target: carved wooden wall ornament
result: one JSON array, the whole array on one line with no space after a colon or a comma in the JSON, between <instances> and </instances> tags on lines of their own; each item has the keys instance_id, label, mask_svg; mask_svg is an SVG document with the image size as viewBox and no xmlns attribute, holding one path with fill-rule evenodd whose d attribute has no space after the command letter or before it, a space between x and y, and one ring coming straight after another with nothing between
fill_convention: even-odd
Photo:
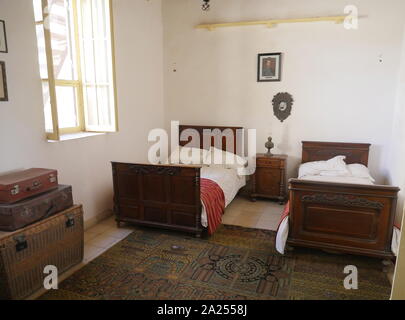
<instances>
[{"instance_id":1,"label":"carved wooden wall ornament","mask_svg":"<svg viewBox=\"0 0 405 320\"><path fill-rule=\"evenodd\" d=\"M284 122L291 114L292 110L292 106L294 102L294 100L291 94L287 93L277 93L279 94L275 95L272 101L273 105L274 115L282 122Z\"/></svg>"}]
</instances>

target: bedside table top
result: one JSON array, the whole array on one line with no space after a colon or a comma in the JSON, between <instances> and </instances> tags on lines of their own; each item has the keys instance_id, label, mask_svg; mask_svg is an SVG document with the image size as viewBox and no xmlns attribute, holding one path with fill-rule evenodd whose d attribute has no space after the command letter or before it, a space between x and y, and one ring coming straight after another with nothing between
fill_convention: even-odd
<instances>
[{"instance_id":1,"label":"bedside table top","mask_svg":"<svg viewBox=\"0 0 405 320\"><path fill-rule=\"evenodd\" d=\"M284 160L288 158L288 155L278 154L269 155L264 153L258 153L256 156L256 158L264 158L273 159L271 158L276 159L282 159Z\"/></svg>"}]
</instances>

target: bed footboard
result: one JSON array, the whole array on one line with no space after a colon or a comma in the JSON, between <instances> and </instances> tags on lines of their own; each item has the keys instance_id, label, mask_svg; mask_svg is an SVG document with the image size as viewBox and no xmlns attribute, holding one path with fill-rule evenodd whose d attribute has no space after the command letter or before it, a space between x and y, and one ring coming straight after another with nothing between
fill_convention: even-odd
<instances>
[{"instance_id":1,"label":"bed footboard","mask_svg":"<svg viewBox=\"0 0 405 320\"><path fill-rule=\"evenodd\" d=\"M376 186L332 183L308 181L293 179L289 182L290 196L290 230L288 244L292 246L300 246L384 258L392 258L391 245L394 219L399 188L388 186Z\"/></svg>"},{"instance_id":2,"label":"bed footboard","mask_svg":"<svg viewBox=\"0 0 405 320\"><path fill-rule=\"evenodd\" d=\"M201 217L202 207L200 197L200 166L176 166L154 165L119 163L112 163L114 188L114 209L117 223L125 222L140 225L181 231L195 234L200 237L203 230L201 223Z\"/></svg>"}]
</instances>

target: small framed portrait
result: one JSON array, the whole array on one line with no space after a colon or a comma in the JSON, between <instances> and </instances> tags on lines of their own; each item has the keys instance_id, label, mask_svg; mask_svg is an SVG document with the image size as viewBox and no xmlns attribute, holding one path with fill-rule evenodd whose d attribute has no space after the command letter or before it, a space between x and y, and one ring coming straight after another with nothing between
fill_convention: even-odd
<instances>
[{"instance_id":1,"label":"small framed portrait","mask_svg":"<svg viewBox=\"0 0 405 320\"><path fill-rule=\"evenodd\" d=\"M5 62L0 61L0 101L8 101L8 93L7 88L6 75Z\"/></svg>"},{"instance_id":2,"label":"small framed portrait","mask_svg":"<svg viewBox=\"0 0 405 320\"><path fill-rule=\"evenodd\" d=\"M282 53L270 53L266 54L258 54L258 82L281 81L281 73Z\"/></svg>"},{"instance_id":3,"label":"small framed portrait","mask_svg":"<svg viewBox=\"0 0 405 320\"><path fill-rule=\"evenodd\" d=\"M8 51L7 44L6 29L5 25L5 21L1 20L0 21L0 53L7 53Z\"/></svg>"}]
</instances>

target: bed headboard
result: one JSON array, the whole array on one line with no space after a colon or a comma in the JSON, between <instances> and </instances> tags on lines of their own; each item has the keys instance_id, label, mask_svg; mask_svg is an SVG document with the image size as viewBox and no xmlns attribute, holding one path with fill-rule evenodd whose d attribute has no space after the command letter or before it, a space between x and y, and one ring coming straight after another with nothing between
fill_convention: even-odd
<instances>
[{"instance_id":1,"label":"bed headboard","mask_svg":"<svg viewBox=\"0 0 405 320\"><path fill-rule=\"evenodd\" d=\"M321 142L303 141L302 159L302 163L317 161L328 160L336 156L341 155L347 156L345 162L348 164L358 163L363 165L368 166L368 160L369 156L370 144L356 143L347 143L325 142Z\"/></svg>"},{"instance_id":2,"label":"bed headboard","mask_svg":"<svg viewBox=\"0 0 405 320\"><path fill-rule=\"evenodd\" d=\"M187 145L192 141L192 138L187 131L188 129L192 129L196 130L199 134L201 138L198 145L192 145L190 146L204 149L204 138L208 141L207 145L216 147L219 149L225 150L237 154L237 142L238 140L243 142L244 131L244 127L236 127L214 126L206 126L184 125L179 126L180 139L179 143L181 147ZM216 136L210 135L204 135L204 130L210 130L211 133L215 129L222 139L215 139ZM231 146L230 145L231 150L227 150L227 138ZM184 138L189 139L182 142L182 133ZM216 140L219 145L215 145Z\"/></svg>"}]
</instances>

